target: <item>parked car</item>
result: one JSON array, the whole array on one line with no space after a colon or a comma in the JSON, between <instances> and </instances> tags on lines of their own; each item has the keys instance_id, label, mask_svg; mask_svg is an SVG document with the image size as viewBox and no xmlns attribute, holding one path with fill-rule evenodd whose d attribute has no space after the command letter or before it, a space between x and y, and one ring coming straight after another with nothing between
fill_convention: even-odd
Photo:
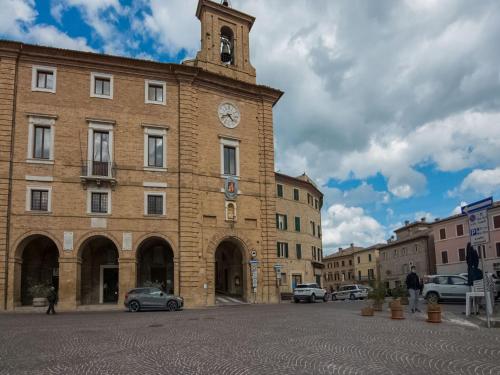
<instances>
[{"instance_id":1,"label":"parked car","mask_svg":"<svg viewBox=\"0 0 500 375\"><path fill-rule=\"evenodd\" d=\"M466 293L470 291L467 278L459 275L431 275L426 278L426 282L424 285L422 293L425 299L430 302L449 301L465 301Z\"/></svg>"},{"instance_id":2,"label":"parked car","mask_svg":"<svg viewBox=\"0 0 500 375\"><path fill-rule=\"evenodd\" d=\"M177 296L163 292L161 289L153 287L148 287L146 288L136 288L129 291L125 296L124 306L131 312L137 312L141 310L164 309L171 311L175 311L180 309L183 307L184 301L182 297Z\"/></svg>"},{"instance_id":3,"label":"parked car","mask_svg":"<svg viewBox=\"0 0 500 375\"><path fill-rule=\"evenodd\" d=\"M300 284L295 287L293 294L293 298L295 303L302 301L307 301L313 303L318 299L322 299L325 303L327 300L327 294L326 290L320 287L315 283L307 283L305 284Z\"/></svg>"},{"instance_id":4,"label":"parked car","mask_svg":"<svg viewBox=\"0 0 500 375\"><path fill-rule=\"evenodd\" d=\"M349 285L341 286L338 291L332 293L332 300L343 300L348 299L353 300L360 299L364 299L368 297L368 289L364 286L353 284L355 285Z\"/></svg>"}]
</instances>

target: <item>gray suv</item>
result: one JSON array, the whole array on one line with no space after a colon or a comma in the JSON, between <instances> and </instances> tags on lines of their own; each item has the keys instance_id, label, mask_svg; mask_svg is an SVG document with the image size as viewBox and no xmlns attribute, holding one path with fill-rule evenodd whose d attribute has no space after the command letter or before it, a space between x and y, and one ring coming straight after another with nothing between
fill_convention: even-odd
<instances>
[{"instance_id":1,"label":"gray suv","mask_svg":"<svg viewBox=\"0 0 500 375\"><path fill-rule=\"evenodd\" d=\"M175 311L182 308L184 302L182 297L176 296L170 294L164 293L161 289L153 287L146 288L138 288L130 290L125 296L124 306L131 312L137 312L141 310L154 309L165 309L171 311Z\"/></svg>"}]
</instances>

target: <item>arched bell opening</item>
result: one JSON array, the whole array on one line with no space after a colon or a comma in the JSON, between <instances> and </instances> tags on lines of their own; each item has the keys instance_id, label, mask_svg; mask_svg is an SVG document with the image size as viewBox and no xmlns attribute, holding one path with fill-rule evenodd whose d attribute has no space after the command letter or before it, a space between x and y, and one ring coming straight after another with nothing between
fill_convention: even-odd
<instances>
[{"instance_id":1,"label":"arched bell opening","mask_svg":"<svg viewBox=\"0 0 500 375\"><path fill-rule=\"evenodd\" d=\"M221 62L230 65L234 65L234 35L232 29L226 26L221 28L220 37L220 46Z\"/></svg>"}]
</instances>

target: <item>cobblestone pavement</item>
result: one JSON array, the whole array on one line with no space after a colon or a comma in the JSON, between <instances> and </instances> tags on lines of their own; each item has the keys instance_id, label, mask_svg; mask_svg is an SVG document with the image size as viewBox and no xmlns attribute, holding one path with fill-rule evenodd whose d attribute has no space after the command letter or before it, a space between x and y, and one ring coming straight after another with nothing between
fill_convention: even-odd
<instances>
[{"instance_id":1,"label":"cobblestone pavement","mask_svg":"<svg viewBox=\"0 0 500 375\"><path fill-rule=\"evenodd\" d=\"M54 316L42 314L0 314L0 374L267 374L496 374L500 374L500 331L446 322L439 324L427 323L423 314L407 315L404 321L390 321L388 311L373 317L361 317L358 312L365 302L321 302L315 304L247 305L175 312L130 312L64 313Z\"/></svg>"}]
</instances>

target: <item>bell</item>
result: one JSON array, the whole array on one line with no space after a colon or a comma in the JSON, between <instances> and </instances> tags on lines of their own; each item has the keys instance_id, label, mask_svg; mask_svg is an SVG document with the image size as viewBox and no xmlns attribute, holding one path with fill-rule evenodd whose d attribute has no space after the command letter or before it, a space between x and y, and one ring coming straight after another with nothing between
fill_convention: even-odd
<instances>
[{"instance_id":1,"label":"bell","mask_svg":"<svg viewBox=\"0 0 500 375\"><path fill-rule=\"evenodd\" d=\"M223 41L222 45L221 56L221 61L224 63L230 63L232 59L230 47L228 43L224 43Z\"/></svg>"}]
</instances>

